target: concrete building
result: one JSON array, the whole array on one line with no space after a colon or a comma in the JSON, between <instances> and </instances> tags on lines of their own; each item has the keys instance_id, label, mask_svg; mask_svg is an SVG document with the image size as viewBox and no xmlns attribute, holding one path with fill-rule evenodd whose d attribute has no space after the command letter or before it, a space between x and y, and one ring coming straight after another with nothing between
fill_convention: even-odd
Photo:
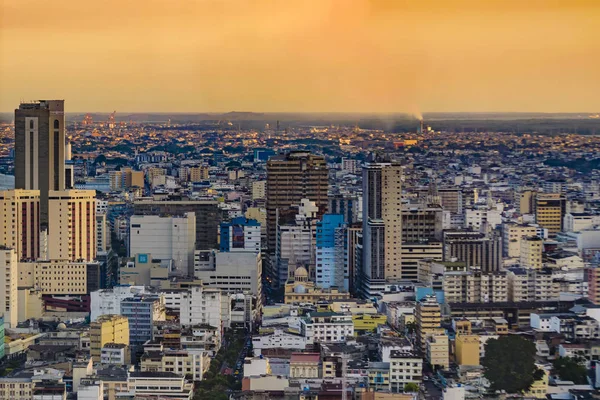
<instances>
[{"instance_id":1,"label":"concrete building","mask_svg":"<svg viewBox=\"0 0 600 400\"><path fill-rule=\"evenodd\" d=\"M66 260L52 260L49 261L23 262L19 264L18 284L20 288L34 288L38 290L43 294L62 295L84 295L101 288L99 279L100 267L99 263L82 261L78 262L74 262Z\"/></svg>"},{"instance_id":2,"label":"concrete building","mask_svg":"<svg viewBox=\"0 0 600 400\"><path fill-rule=\"evenodd\" d=\"M221 223L220 228L220 251L223 252L249 251L257 253L261 252L261 225L257 220L249 219L242 217L237 217L226 223Z\"/></svg>"},{"instance_id":3,"label":"concrete building","mask_svg":"<svg viewBox=\"0 0 600 400\"><path fill-rule=\"evenodd\" d=\"M426 259L441 261L443 260L443 246L442 242L436 241L423 241L419 242L403 242L401 250L402 280L416 281L418 279L419 271L419 261Z\"/></svg>"},{"instance_id":4,"label":"concrete building","mask_svg":"<svg viewBox=\"0 0 600 400\"><path fill-rule=\"evenodd\" d=\"M305 318L300 320L300 333L307 339L307 343L328 342L344 342L349 338L354 337L354 327L352 319L352 315L330 312L311 312Z\"/></svg>"},{"instance_id":5,"label":"concrete building","mask_svg":"<svg viewBox=\"0 0 600 400\"><path fill-rule=\"evenodd\" d=\"M40 205L40 194L39 190L27 190L17 189L15 190L0 191L0 244L12 248L16 250L18 260L34 260L39 257L40 239L40 223L39 219Z\"/></svg>"},{"instance_id":6,"label":"concrete building","mask_svg":"<svg viewBox=\"0 0 600 400\"><path fill-rule=\"evenodd\" d=\"M204 373L208 370L210 359L206 353L181 350L164 350L159 352L151 351L144 354L141 359L140 368L141 372L167 372L174 373L180 376L190 376L195 381L199 381L203 380Z\"/></svg>"},{"instance_id":7,"label":"concrete building","mask_svg":"<svg viewBox=\"0 0 600 400\"><path fill-rule=\"evenodd\" d=\"M209 167L207 166L197 166L193 167L189 167L189 180L194 183L199 182L205 181L209 179Z\"/></svg>"},{"instance_id":8,"label":"concrete building","mask_svg":"<svg viewBox=\"0 0 600 400\"><path fill-rule=\"evenodd\" d=\"M456 336L455 343L455 358L456 362L459 366L466 365L480 365L480 339L478 335L466 335L460 334Z\"/></svg>"},{"instance_id":9,"label":"concrete building","mask_svg":"<svg viewBox=\"0 0 600 400\"><path fill-rule=\"evenodd\" d=\"M482 272L478 270L463 271L448 271L443 274L442 283L446 303L475 303L504 302L508 301L508 280L506 272L502 271L494 272Z\"/></svg>"},{"instance_id":10,"label":"concrete building","mask_svg":"<svg viewBox=\"0 0 600 400\"><path fill-rule=\"evenodd\" d=\"M320 353L293 353L290 358L290 378L295 378L314 379L320 377L320 370L319 366L320 362Z\"/></svg>"},{"instance_id":11,"label":"concrete building","mask_svg":"<svg viewBox=\"0 0 600 400\"><path fill-rule=\"evenodd\" d=\"M370 297L383 291L386 279L401 278L402 274L401 256L402 234L402 193L401 189L403 172L400 163L384 162L363 164L363 190L362 269L359 273L362 297Z\"/></svg>"},{"instance_id":12,"label":"concrete building","mask_svg":"<svg viewBox=\"0 0 600 400\"><path fill-rule=\"evenodd\" d=\"M341 166L341 170L348 173L353 174L358 174L360 171L360 163L357 159L344 158L346 157L342 158Z\"/></svg>"},{"instance_id":13,"label":"concrete building","mask_svg":"<svg viewBox=\"0 0 600 400\"><path fill-rule=\"evenodd\" d=\"M422 375L423 359L412 352L396 351L392 351L390 355L390 379L390 390L394 393L403 393L404 387L407 383L412 383L419 384L422 380Z\"/></svg>"},{"instance_id":14,"label":"concrete building","mask_svg":"<svg viewBox=\"0 0 600 400\"><path fill-rule=\"evenodd\" d=\"M193 267L196 233L196 216L192 211L181 215L133 215L130 219L130 254L152 254L156 259L173 260L173 273L182 276L190 276Z\"/></svg>"},{"instance_id":15,"label":"concrete building","mask_svg":"<svg viewBox=\"0 0 600 400\"><path fill-rule=\"evenodd\" d=\"M207 257L208 261L201 264L197 261L194 270L194 275L196 279L201 279L203 284L212 288L217 288L228 293L250 293L260 298L262 295L262 258L260 253L248 252L236 252L218 253L208 252L212 255Z\"/></svg>"},{"instance_id":16,"label":"concrete building","mask_svg":"<svg viewBox=\"0 0 600 400\"><path fill-rule=\"evenodd\" d=\"M144 286L151 286L157 288L170 288L169 273L173 268L173 260L166 260L154 259L152 254L142 253L144 254L135 254L133 260L125 262L119 269L119 282L121 285Z\"/></svg>"},{"instance_id":17,"label":"concrete building","mask_svg":"<svg viewBox=\"0 0 600 400\"><path fill-rule=\"evenodd\" d=\"M537 269L541 269L543 265L542 263L543 241L540 237L534 236L536 237L527 237L521 238L520 253L520 266L524 268Z\"/></svg>"},{"instance_id":18,"label":"concrete building","mask_svg":"<svg viewBox=\"0 0 600 400\"><path fill-rule=\"evenodd\" d=\"M63 191L49 191L48 196L48 207L49 213L48 217L47 248L47 259L53 260L88 261L94 261L97 253L96 234L96 223L95 190L65 190Z\"/></svg>"},{"instance_id":19,"label":"concrete building","mask_svg":"<svg viewBox=\"0 0 600 400\"><path fill-rule=\"evenodd\" d=\"M348 291L349 279L346 260L346 231L343 214L325 214L321 221L317 222L316 239L316 285L321 288L330 288L334 287L342 291Z\"/></svg>"},{"instance_id":20,"label":"concrete building","mask_svg":"<svg viewBox=\"0 0 600 400\"><path fill-rule=\"evenodd\" d=\"M101 315L121 314L121 302L126 299L141 294L145 294L147 291L146 287L142 286L116 286L111 289L105 289L94 291L90 293L90 321L94 321Z\"/></svg>"},{"instance_id":21,"label":"concrete building","mask_svg":"<svg viewBox=\"0 0 600 400\"><path fill-rule=\"evenodd\" d=\"M163 296L147 295L141 295L139 296L131 297L124 299L121 303L121 315L129 319L129 330L130 334L129 343L133 346L140 346L152 338L152 326L154 321L164 321L166 318L164 300Z\"/></svg>"},{"instance_id":22,"label":"concrete building","mask_svg":"<svg viewBox=\"0 0 600 400\"><path fill-rule=\"evenodd\" d=\"M409 204L403 206L402 213L402 240L406 242L441 241L442 237L443 223L443 208L435 204Z\"/></svg>"},{"instance_id":23,"label":"concrete building","mask_svg":"<svg viewBox=\"0 0 600 400\"><path fill-rule=\"evenodd\" d=\"M3 324L10 328L16 328L18 320L18 273L17 254L14 250L0 245L0 265L2 268L0 275L0 312L3 313Z\"/></svg>"},{"instance_id":24,"label":"concrete building","mask_svg":"<svg viewBox=\"0 0 600 400\"><path fill-rule=\"evenodd\" d=\"M186 213L194 213L196 224L196 238L195 242L196 248L201 250L218 248L218 227L221 220L221 215L217 201L209 200L187 200L177 197L177 198L162 200L142 200L134 202L134 215L183 215Z\"/></svg>"},{"instance_id":25,"label":"concrete building","mask_svg":"<svg viewBox=\"0 0 600 400\"><path fill-rule=\"evenodd\" d=\"M173 372L130 372L128 380L127 391L134 394L134 398L138 399L155 398L161 398L177 400L191 400L193 396L193 392L194 386L192 382L187 382L183 375L177 374Z\"/></svg>"},{"instance_id":26,"label":"concrete building","mask_svg":"<svg viewBox=\"0 0 600 400\"><path fill-rule=\"evenodd\" d=\"M503 238L502 242L503 246L503 257L516 258L520 257L521 251L521 239L525 237L533 237L537 235L537 229L533 226L524 224L506 223L503 226Z\"/></svg>"},{"instance_id":27,"label":"concrete building","mask_svg":"<svg viewBox=\"0 0 600 400\"><path fill-rule=\"evenodd\" d=\"M64 100L42 100L30 103L21 103L15 111L15 159L14 164L16 189L39 190L40 194L40 226L44 228L48 226L50 214L48 200L50 191L63 191L65 187L65 129Z\"/></svg>"},{"instance_id":28,"label":"concrete building","mask_svg":"<svg viewBox=\"0 0 600 400\"><path fill-rule=\"evenodd\" d=\"M182 294L180 314L180 322L183 327L187 327L195 325L209 325L212 327L217 328L219 332L222 332L223 326L221 307L222 307L222 295L220 289L216 289L204 288L200 286L194 286Z\"/></svg>"},{"instance_id":29,"label":"concrete building","mask_svg":"<svg viewBox=\"0 0 600 400\"><path fill-rule=\"evenodd\" d=\"M592 303L596 305L600 305L600 265L592 265L585 268L585 272L588 284L588 290L587 297Z\"/></svg>"},{"instance_id":30,"label":"concrete building","mask_svg":"<svg viewBox=\"0 0 600 400\"><path fill-rule=\"evenodd\" d=\"M594 226L600 225L600 215L586 213L582 213L570 212L565 215L563 223L565 232L579 232L584 230L593 229Z\"/></svg>"},{"instance_id":31,"label":"concrete building","mask_svg":"<svg viewBox=\"0 0 600 400\"><path fill-rule=\"evenodd\" d=\"M302 267L309 271L315 265L316 259L316 228L318 209L315 202L310 201L307 199L302 199L296 214L295 209L289 214L285 216L280 216L277 227L276 242L276 246L274 259L270 261L275 263L271 272L272 282L273 287L278 287L282 286L290 279L294 276L294 271L298 268Z\"/></svg>"},{"instance_id":32,"label":"concrete building","mask_svg":"<svg viewBox=\"0 0 600 400\"><path fill-rule=\"evenodd\" d=\"M432 335L439 334L444 334L445 332L443 328L441 328L441 310L435 296L427 296L417 303L415 311L415 321L417 325L416 335L417 339L417 345L420 345L422 351L425 355L427 347L427 338Z\"/></svg>"},{"instance_id":33,"label":"concrete building","mask_svg":"<svg viewBox=\"0 0 600 400\"><path fill-rule=\"evenodd\" d=\"M127 366L131 364L131 354L129 346L127 344L117 343L106 343L101 349L100 363L104 365L108 365ZM127 334L127 340L129 337Z\"/></svg>"},{"instance_id":34,"label":"concrete building","mask_svg":"<svg viewBox=\"0 0 600 400\"><path fill-rule=\"evenodd\" d=\"M471 231L445 231L443 235L444 255L444 260L449 261L454 258L458 260L466 263L467 267L477 267L484 271L499 271L502 259L502 252L501 237L497 235L493 235L489 237L482 233Z\"/></svg>"},{"instance_id":35,"label":"concrete building","mask_svg":"<svg viewBox=\"0 0 600 400\"><path fill-rule=\"evenodd\" d=\"M265 199L266 197L266 181L256 181L252 182L252 200Z\"/></svg>"},{"instance_id":36,"label":"concrete building","mask_svg":"<svg viewBox=\"0 0 600 400\"><path fill-rule=\"evenodd\" d=\"M96 239L97 253L103 252L107 252L110 248L111 244L111 238L110 227L109 227L106 214L100 214L96 213Z\"/></svg>"},{"instance_id":37,"label":"concrete building","mask_svg":"<svg viewBox=\"0 0 600 400\"><path fill-rule=\"evenodd\" d=\"M135 187L140 188L144 188L144 171L135 171L130 168L125 167L118 171L111 171L109 175L110 183L110 191L122 191L130 189Z\"/></svg>"},{"instance_id":38,"label":"concrete building","mask_svg":"<svg viewBox=\"0 0 600 400\"><path fill-rule=\"evenodd\" d=\"M560 286L554 279L551 271L540 269L542 270L518 268L510 268L508 274L508 287L509 301L515 302L542 301L558 300L560 294L559 290Z\"/></svg>"},{"instance_id":39,"label":"concrete building","mask_svg":"<svg viewBox=\"0 0 600 400\"><path fill-rule=\"evenodd\" d=\"M435 368L449 369L449 342L447 334L435 334L428 337L426 343L426 353L427 361Z\"/></svg>"},{"instance_id":40,"label":"concrete building","mask_svg":"<svg viewBox=\"0 0 600 400\"><path fill-rule=\"evenodd\" d=\"M331 288L327 289L316 287L315 283L309 280L308 273L304 267L299 267L295 272L293 282L291 279L285 284L284 295L284 300L285 304L301 304L303 303L316 305L319 302L323 301L344 300L350 298L350 292L341 291L336 288Z\"/></svg>"},{"instance_id":41,"label":"concrete building","mask_svg":"<svg viewBox=\"0 0 600 400\"><path fill-rule=\"evenodd\" d=\"M307 338L299 334L293 332L275 328L272 332L259 335L253 335L252 340L252 346L255 356L259 356L263 350L278 348L302 351L306 349L307 342Z\"/></svg>"},{"instance_id":42,"label":"concrete building","mask_svg":"<svg viewBox=\"0 0 600 400\"><path fill-rule=\"evenodd\" d=\"M328 214L340 214L344 216L344 222L350 225L361 222L362 220L362 197L357 194L344 192L342 193L335 193L329 194L328 203Z\"/></svg>"},{"instance_id":43,"label":"concrete building","mask_svg":"<svg viewBox=\"0 0 600 400\"><path fill-rule=\"evenodd\" d=\"M92 358L94 362L101 362L102 348L106 346L108 343L129 345L130 339L129 321L126 317L119 315L103 315L90 323L90 350Z\"/></svg>"},{"instance_id":44,"label":"concrete building","mask_svg":"<svg viewBox=\"0 0 600 400\"><path fill-rule=\"evenodd\" d=\"M277 236L278 215L294 204L299 204L302 199L308 199L315 202L318 209L317 218L321 217L327 209L328 193L328 169L324 157L314 155L309 152L297 151L281 155L271 156L267 162L267 191L266 195L267 223L267 251L274 256L276 246Z\"/></svg>"},{"instance_id":45,"label":"concrete building","mask_svg":"<svg viewBox=\"0 0 600 400\"><path fill-rule=\"evenodd\" d=\"M535 202L535 219L537 224L544 228L548 229L549 234L552 236L559 232L561 232L563 228L563 220L566 209L566 200L564 196L559 193L538 193Z\"/></svg>"}]
</instances>

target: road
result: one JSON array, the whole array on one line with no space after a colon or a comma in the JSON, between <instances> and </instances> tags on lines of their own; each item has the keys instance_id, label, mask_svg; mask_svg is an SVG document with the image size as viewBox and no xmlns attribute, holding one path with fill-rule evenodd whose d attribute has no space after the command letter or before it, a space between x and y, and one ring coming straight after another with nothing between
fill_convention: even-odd
<instances>
[{"instance_id":1,"label":"road","mask_svg":"<svg viewBox=\"0 0 600 400\"><path fill-rule=\"evenodd\" d=\"M426 400L438 400L442 398L442 390L435 386L435 384L430 380L423 382L425 387L424 396Z\"/></svg>"}]
</instances>

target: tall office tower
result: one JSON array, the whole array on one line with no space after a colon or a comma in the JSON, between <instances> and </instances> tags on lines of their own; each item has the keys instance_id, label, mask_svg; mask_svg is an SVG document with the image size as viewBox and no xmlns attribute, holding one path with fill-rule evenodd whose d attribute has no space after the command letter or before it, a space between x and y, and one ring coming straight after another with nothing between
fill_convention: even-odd
<instances>
[{"instance_id":1,"label":"tall office tower","mask_svg":"<svg viewBox=\"0 0 600 400\"><path fill-rule=\"evenodd\" d=\"M152 200L136 201L134 204L134 215L159 215L163 214L179 215L188 212L194 212L196 219L196 249L203 250L218 248L218 229L222 215L218 207L218 202L211 200L195 200L184 197L173 197L166 200Z\"/></svg>"},{"instance_id":2,"label":"tall office tower","mask_svg":"<svg viewBox=\"0 0 600 400\"><path fill-rule=\"evenodd\" d=\"M540 193L536 195L535 206L535 211L536 223L542 227L548 229L549 235L554 235L563 230L563 219L566 209L566 198L559 193L550 193L544 194Z\"/></svg>"},{"instance_id":3,"label":"tall office tower","mask_svg":"<svg viewBox=\"0 0 600 400\"><path fill-rule=\"evenodd\" d=\"M15 112L15 189L40 190L40 223L42 227L46 227L49 221L48 200L49 191L60 191L65 189L65 131L64 100L42 100L31 103L22 103Z\"/></svg>"},{"instance_id":4,"label":"tall office tower","mask_svg":"<svg viewBox=\"0 0 600 400\"><path fill-rule=\"evenodd\" d=\"M0 191L0 244L15 249L18 260L36 260L39 256L40 224L39 220L40 204L40 194L38 190L30 190L14 189L16 190Z\"/></svg>"},{"instance_id":5,"label":"tall office tower","mask_svg":"<svg viewBox=\"0 0 600 400\"><path fill-rule=\"evenodd\" d=\"M91 190L66 190L62 191L49 191L49 219L47 241L48 245L47 256L49 260L93 261L97 253L96 236L96 222L95 191Z\"/></svg>"},{"instance_id":6,"label":"tall office tower","mask_svg":"<svg viewBox=\"0 0 600 400\"><path fill-rule=\"evenodd\" d=\"M386 279L401 277L402 208L401 193L402 167L399 163L385 162L374 162L363 165L363 222L362 252L363 256L361 282L362 296L369 297L383 290Z\"/></svg>"},{"instance_id":7,"label":"tall office tower","mask_svg":"<svg viewBox=\"0 0 600 400\"><path fill-rule=\"evenodd\" d=\"M347 258L348 282L349 290L355 295L357 290L355 283L356 281L356 275L361 265L362 255L361 251L358 249L360 239L359 237L362 233L362 224L356 223L347 227L347 242L346 246L347 252Z\"/></svg>"},{"instance_id":8,"label":"tall office tower","mask_svg":"<svg viewBox=\"0 0 600 400\"><path fill-rule=\"evenodd\" d=\"M335 214L325 214L321 221L317 221L316 244L316 285L321 288L328 288L335 287L342 291L348 291L348 273L346 263L346 228L343 215Z\"/></svg>"},{"instance_id":9,"label":"tall office tower","mask_svg":"<svg viewBox=\"0 0 600 400\"><path fill-rule=\"evenodd\" d=\"M18 321L18 271L17 254L15 250L4 246L0 246L0 266L2 266L2 270L0 273L0 312L4 317L4 322L11 328L15 328Z\"/></svg>"},{"instance_id":10,"label":"tall office tower","mask_svg":"<svg viewBox=\"0 0 600 400\"><path fill-rule=\"evenodd\" d=\"M317 218L321 218L327 209L328 195L328 170L324 157L314 155L309 152L296 151L285 154L271 157L267 163L267 191L266 195L268 250L269 254L274 254L276 245L277 225L277 213L281 213L293 205L299 204L302 199L307 199L315 202L318 208Z\"/></svg>"},{"instance_id":11,"label":"tall office tower","mask_svg":"<svg viewBox=\"0 0 600 400\"><path fill-rule=\"evenodd\" d=\"M470 231L445 231L443 235L444 257L444 261L450 261L453 257L466 263L468 267L475 267L479 268L483 271L499 271L502 259L501 255L502 251L501 237L498 235L493 235L489 237L482 233Z\"/></svg>"}]
</instances>

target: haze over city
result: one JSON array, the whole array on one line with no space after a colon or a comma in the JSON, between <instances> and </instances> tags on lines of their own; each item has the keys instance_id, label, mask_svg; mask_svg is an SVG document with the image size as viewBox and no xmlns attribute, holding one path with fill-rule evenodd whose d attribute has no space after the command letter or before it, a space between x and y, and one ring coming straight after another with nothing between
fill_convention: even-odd
<instances>
[{"instance_id":1,"label":"haze over city","mask_svg":"<svg viewBox=\"0 0 600 400\"><path fill-rule=\"evenodd\" d=\"M501 111L526 112L597 112L600 108L600 81L597 66L600 59L600 3L596 1L426 1L359 0L273 1L127 1L113 0L94 2L61 0L49 2L3 0L0 5L0 112L11 112L19 101L42 98L68 98L70 111L199 112L253 111L262 112L478 112Z\"/></svg>"}]
</instances>

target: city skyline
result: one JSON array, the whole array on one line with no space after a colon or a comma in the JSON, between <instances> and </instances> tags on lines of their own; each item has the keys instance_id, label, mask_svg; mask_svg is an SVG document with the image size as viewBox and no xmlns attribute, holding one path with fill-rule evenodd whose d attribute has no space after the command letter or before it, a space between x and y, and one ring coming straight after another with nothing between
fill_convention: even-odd
<instances>
[{"instance_id":1,"label":"city skyline","mask_svg":"<svg viewBox=\"0 0 600 400\"><path fill-rule=\"evenodd\" d=\"M263 112L392 112L418 114L424 112L598 112L600 101L592 95L600 89L595 69L599 47L600 27L595 22L600 14L600 4L594 1L522 2L403 2L366 0L353 2L325 1L291 2L245 1L163 3L159 2L104 2L100 5L66 1L37 4L4 0L0 20L0 87L0 112L11 112L20 99L53 98L69 99L68 112L174 112L225 112L233 110Z\"/></svg>"}]
</instances>

